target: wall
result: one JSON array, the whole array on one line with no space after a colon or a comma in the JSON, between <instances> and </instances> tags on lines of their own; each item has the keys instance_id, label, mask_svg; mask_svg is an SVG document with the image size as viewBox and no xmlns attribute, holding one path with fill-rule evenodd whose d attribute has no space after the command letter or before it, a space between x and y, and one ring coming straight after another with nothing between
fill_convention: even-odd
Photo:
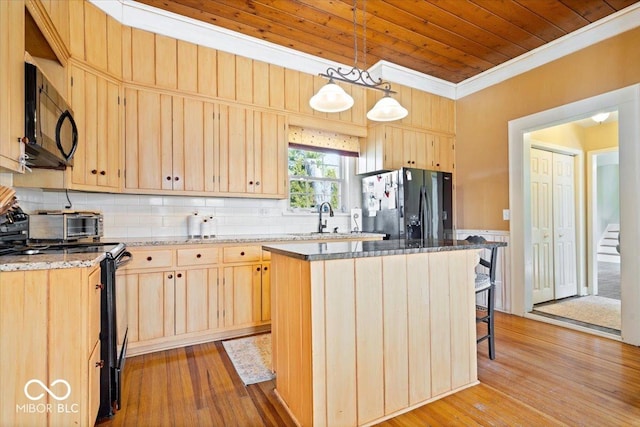
<instances>
[{"instance_id":1,"label":"wall","mask_svg":"<svg viewBox=\"0 0 640 427\"><path fill-rule=\"evenodd\" d=\"M216 235L252 235L313 232L317 230L318 216L306 214L292 214L287 212L287 200L247 199L176 196L157 196L91 193L70 191L69 196L73 204L73 210L100 210L104 215L104 238L133 237L158 237L187 236L187 216L197 211L202 215L214 215ZM18 189L17 194L20 205L28 213L38 210L63 210L67 203L65 192L45 191L38 189ZM332 219L327 216L328 231L337 226L342 233L348 231L349 215L337 213Z\"/></svg>"},{"instance_id":2,"label":"wall","mask_svg":"<svg viewBox=\"0 0 640 427\"><path fill-rule=\"evenodd\" d=\"M597 171L597 190L598 198L597 202L598 222L598 236L601 236L608 224L620 224L620 218L619 183L619 165L615 164L606 164L608 165L598 166Z\"/></svg>"},{"instance_id":3,"label":"wall","mask_svg":"<svg viewBox=\"0 0 640 427\"><path fill-rule=\"evenodd\" d=\"M456 106L456 126L457 228L509 230L509 222L502 220L502 210L509 207L508 121L640 82L640 27L632 30L582 50L458 100Z\"/></svg>"}]
</instances>

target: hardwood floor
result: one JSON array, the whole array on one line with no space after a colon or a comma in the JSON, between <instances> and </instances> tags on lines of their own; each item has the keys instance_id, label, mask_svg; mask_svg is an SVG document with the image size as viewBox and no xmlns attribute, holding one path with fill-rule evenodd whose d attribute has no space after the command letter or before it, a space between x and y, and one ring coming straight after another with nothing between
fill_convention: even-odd
<instances>
[{"instance_id":1,"label":"hardwood floor","mask_svg":"<svg viewBox=\"0 0 640 427\"><path fill-rule=\"evenodd\" d=\"M385 422L380 426L514 426L640 426L640 348L528 319L496 313L496 359L492 361L487 358L486 342L480 345L478 351L479 377L481 384L447 397ZM111 419L100 423L101 427L114 426L293 426L293 422L273 393L275 382L266 382L245 387L237 375L220 342L216 342L135 357L126 360L123 408Z\"/></svg>"}]
</instances>

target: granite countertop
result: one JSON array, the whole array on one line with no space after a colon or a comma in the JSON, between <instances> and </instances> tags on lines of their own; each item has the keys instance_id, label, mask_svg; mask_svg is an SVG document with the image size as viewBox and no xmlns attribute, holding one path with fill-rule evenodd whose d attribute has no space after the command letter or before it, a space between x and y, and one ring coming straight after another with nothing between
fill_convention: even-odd
<instances>
[{"instance_id":1,"label":"granite countertop","mask_svg":"<svg viewBox=\"0 0 640 427\"><path fill-rule=\"evenodd\" d=\"M255 235L224 235L207 238L190 238L185 236L137 238L109 238L104 240L115 241L125 243L128 247L145 246L213 244L250 243L281 242L319 240L340 240L349 239L358 240L363 238L368 239L381 239L383 235L375 233L321 233L313 232L311 233L291 233Z\"/></svg>"},{"instance_id":2,"label":"granite countertop","mask_svg":"<svg viewBox=\"0 0 640 427\"><path fill-rule=\"evenodd\" d=\"M299 233L297 234L279 234L218 236L211 238L163 237L157 238L153 237L127 238L103 238L104 241L123 243L130 247L177 245L220 244L241 243L290 242L300 242L321 239L325 240L356 239L367 238L371 239L382 238L382 235L373 233ZM68 254L7 255L0 256L0 272L68 268L89 267L99 264L104 258L104 253L88 252L79 252Z\"/></svg>"},{"instance_id":3,"label":"granite countertop","mask_svg":"<svg viewBox=\"0 0 640 427\"><path fill-rule=\"evenodd\" d=\"M89 267L99 264L105 258L105 253L87 252L80 252L69 254L48 254L26 255L10 255L0 256L0 272L35 270L72 268Z\"/></svg>"},{"instance_id":4,"label":"granite countertop","mask_svg":"<svg viewBox=\"0 0 640 427\"><path fill-rule=\"evenodd\" d=\"M435 252L489 248L499 246L506 246L506 242L495 242L471 243L465 240L439 240L422 242L418 240L380 240L375 241L330 242L324 243L298 243L265 245L262 249L275 253L309 261L344 259L379 256L400 255L405 254Z\"/></svg>"}]
</instances>

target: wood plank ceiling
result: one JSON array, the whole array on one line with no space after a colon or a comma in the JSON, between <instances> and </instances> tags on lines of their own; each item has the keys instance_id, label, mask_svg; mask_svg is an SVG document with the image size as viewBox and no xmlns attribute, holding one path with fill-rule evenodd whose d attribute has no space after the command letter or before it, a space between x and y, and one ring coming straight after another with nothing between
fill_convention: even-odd
<instances>
[{"instance_id":1,"label":"wood plank ceiling","mask_svg":"<svg viewBox=\"0 0 640 427\"><path fill-rule=\"evenodd\" d=\"M453 83L457 83L548 43L635 3L639 0L356 0L357 66L367 68L380 60L385 60ZM299 51L350 66L355 64L353 0L138 0L140 2Z\"/></svg>"}]
</instances>

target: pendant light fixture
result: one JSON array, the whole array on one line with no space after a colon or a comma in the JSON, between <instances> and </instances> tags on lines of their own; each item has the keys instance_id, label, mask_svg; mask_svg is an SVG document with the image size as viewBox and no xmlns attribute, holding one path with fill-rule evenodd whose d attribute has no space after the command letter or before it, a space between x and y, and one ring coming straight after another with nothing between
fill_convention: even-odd
<instances>
[{"instance_id":1,"label":"pendant light fixture","mask_svg":"<svg viewBox=\"0 0 640 427\"><path fill-rule=\"evenodd\" d=\"M354 53L354 67L350 70L344 70L340 67L329 67L325 72L318 75L329 79L328 83L324 86L310 99L309 104L314 110L322 112L339 112L347 110L353 106L354 102L353 98L334 82L340 81L382 91L384 95L367 114L368 119L374 121L392 121L401 119L407 116L408 112L399 102L390 96L397 92L391 91L391 84L380 79L374 80L366 69L366 17L363 18L363 39L365 60L364 65L365 69L358 69L357 26L356 14L357 10L357 0L353 1ZM366 14L366 0L363 6L363 14Z\"/></svg>"}]
</instances>

